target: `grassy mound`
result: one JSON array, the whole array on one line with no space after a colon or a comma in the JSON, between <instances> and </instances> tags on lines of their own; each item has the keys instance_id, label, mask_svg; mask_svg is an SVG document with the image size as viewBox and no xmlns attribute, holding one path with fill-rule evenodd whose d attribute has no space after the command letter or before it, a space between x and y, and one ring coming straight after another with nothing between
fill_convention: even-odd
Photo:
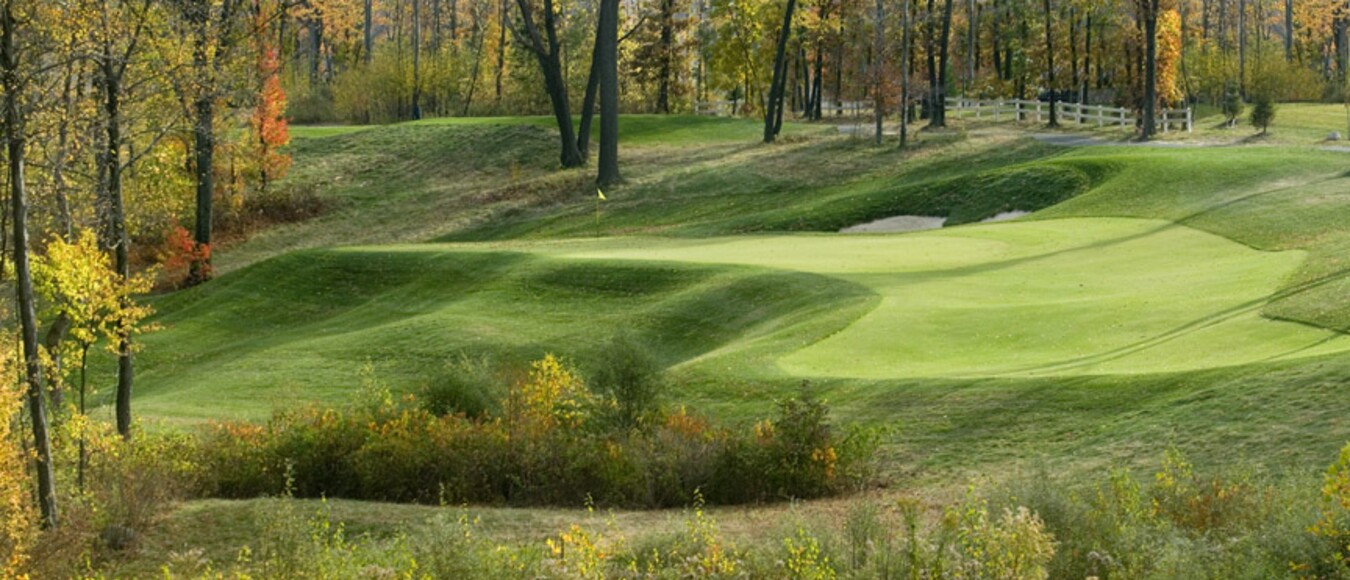
<instances>
[{"instance_id":1,"label":"grassy mound","mask_svg":"<svg viewBox=\"0 0 1350 580\"><path fill-rule=\"evenodd\" d=\"M165 329L147 337L138 390L139 408L148 415L180 419L265 418L274 406L297 401L341 401L360 387L363 366L368 365L396 391L412 391L443 374L456 353L491 355L505 366L518 366L549 351L584 360L614 333L626 329L652 347L665 364L675 364L729 344L787 336L798 339L836 330L872 298L865 290L850 283L806 273L776 272L751 268L556 260L521 253L457 251L431 246L397 246L302 252L286 255L225 276L208 285L164 298L157 303ZM840 312L822 323L814 316L821 308Z\"/></svg>"}]
</instances>

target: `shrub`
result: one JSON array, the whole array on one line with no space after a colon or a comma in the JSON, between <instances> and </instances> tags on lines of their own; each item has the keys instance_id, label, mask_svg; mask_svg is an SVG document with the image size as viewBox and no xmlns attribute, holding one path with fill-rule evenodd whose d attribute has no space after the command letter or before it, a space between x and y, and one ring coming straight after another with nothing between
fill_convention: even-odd
<instances>
[{"instance_id":1,"label":"shrub","mask_svg":"<svg viewBox=\"0 0 1350 580\"><path fill-rule=\"evenodd\" d=\"M499 412L498 403L500 395L495 392L496 379L490 359L484 357L474 358L464 353L446 365L443 375L435 378L423 389L419 398L423 409L438 416L460 413L472 418L483 418Z\"/></svg>"},{"instance_id":2,"label":"shrub","mask_svg":"<svg viewBox=\"0 0 1350 580\"><path fill-rule=\"evenodd\" d=\"M1233 127L1236 123L1237 119L1242 116L1245 106L1242 98L1240 89L1236 83L1230 81L1225 87L1222 103L1222 111L1225 116L1228 127Z\"/></svg>"},{"instance_id":3,"label":"shrub","mask_svg":"<svg viewBox=\"0 0 1350 580\"><path fill-rule=\"evenodd\" d=\"M1272 124L1276 113L1276 105L1271 95L1267 92L1261 92L1256 95L1253 102L1253 108L1250 117L1251 124L1255 127L1260 128L1262 135L1266 134L1269 126Z\"/></svg>"},{"instance_id":4,"label":"shrub","mask_svg":"<svg viewBox=\"0 0 1350 580\"><path fill-rule=\"evenodd\" d=\"M601 351L589 376L591 384L596 393L609 400L611 420L618 426L624 428L635 428L647 423L657 416L664 393L664 381L661 364L654 355L630 334L620 334L613 338Z\"/></svg>"},{"instance_id":5,"label":"shrub","mask_svg":"<svg viewBox=\"0 0 1350 580\"><path fill-rule=\"evenodd\" d=\"M439 415L405 401L400 404L374 386L363 387L363 401L342 409L305 408L279 413L265 425L234 423L217 425L201 437L201 463L207 477L199 488L209 496L244 497L291 492L304 497L337 497L399 501L577 505L591 497L597 504L657 507L687 505L700 487L717 503L815 497L845 491L866 471L856 469L874 449L867 437L834 438L829 426L825 404L809 397L781 401L779 418L758 424L753 434L715 427L681 407L642 430L620 429L592 420L597 399L569 366L551 355L532 364L528 378L511 387L494 412L481 416Z\"/></svg>"}]
</instances>

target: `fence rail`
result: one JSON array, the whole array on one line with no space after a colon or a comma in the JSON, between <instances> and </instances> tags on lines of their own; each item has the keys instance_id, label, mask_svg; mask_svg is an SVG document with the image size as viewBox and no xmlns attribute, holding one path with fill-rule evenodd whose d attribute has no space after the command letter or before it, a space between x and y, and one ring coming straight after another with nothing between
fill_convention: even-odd
<instances>
[{"instance_id":1,"label":"fence rail","mask_svg":"<svg viewBox=\"0 0 1350 580\"><path fill-rule=\"evenodd\" d=\"M947 107L960 115L977 119L991 119L995 121L1028 121L1045 122L1048 118L1050 104L1045 102L1019 99L991 100L957 98L947 98ZM1094 124L1098 127L1113 126L1128 127L1136 124L1136 116L1132 110L1125 108L1060 102L1055 105L1059 120L1085 124ZM1165 133L1173 129L1193 132L1193 113L1190 108L1182 109L1165 109L1158 111L1155 122L1160 130Z\"/></svg>"},{"instance_id":2,"label":"fence rail","mask_svg":"<svg viewBox=\"0 0 1350 580\"><path fill-rule=\"evenodd\" d=\"M1014 99L997 99L991 100L950 97L946 100L948 110L967 118L1022 122L1026 121L1047 122L1050 110L1049 103L1034 100ZM1131 127L1137 124L1137 117L1133 110L1117 107L1060 102L1055 105L1059 120L1083 125ZM1159 109L1155 120L1158 129L1166 134L1174 129L1192 132L1194 119L1192 109ZM822 111L825 115L860 117L872 115L873 105L870 101L833 101L822 103ZM722 100L695 103L695 113L700 115L723 116L734 116L737 108L743 101Z\"/></svg>"}]
</instances>

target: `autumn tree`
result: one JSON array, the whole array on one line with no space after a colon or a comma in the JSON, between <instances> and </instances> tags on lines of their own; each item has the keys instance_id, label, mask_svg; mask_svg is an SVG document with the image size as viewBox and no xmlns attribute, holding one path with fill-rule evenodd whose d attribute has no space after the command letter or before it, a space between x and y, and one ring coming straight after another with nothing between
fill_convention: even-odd
<instances>
[{"instance_id":1,"label":"autumn tree","mask_svg":"<svg viewBox=\"0 0 1350 580\"><path fill-rule=\"evenodd\" d=\"M285 117L286 107L286 95L281 83L278 50L267 31L269 12L264 10L256 10L253 38L256 45L257 71L259 87L256 106L250 119L250 126L253 133L260 190L266 191L271 182L284 177L291 164L291 157L279 150L290 142L288 122Z\"/></svg>"},{"instance_id":2,"label":"autumn tree","mask_svg":"<svg viewBox=\"0 0 1350 580\"><path fill-rule=\"evenodd\" d=\"M58 237L50 240L45 254L34 262L34 284L45 305L45 313L51 316L62 314L70 321L67 339L57 349L73 349L78 356L79 368L77 411L83 422L87 416L87 373L89 352L98 340L105 340L113 354L117 354L119 339L143 331L141 323L151 312L150 308L137 304L135 296L149 291L154 280L148 272L125 279L117 272L107 254L102 251L92 230L83 230L70 241ZM87 463L86 438L81 430L78 443L77 485L83 490Z\"/></svg>"},{"instance_id":3,"label":"autumn tree","mask_svg":"<svg viewBox=\"0 0 1350 580\"><path fill-rule=\"evenodd\" d=\"M127 74L144 47L143 42L148 34L147 28L153 17L151 0L95 0L88 36L98 71L96 77L99 90L100 118L104 131L100 141L103 148L99 153L98 186L101 222L100 230L101 244L113 253L115 269L125 281L131 278L130 249L131 237L128 231L124 192L124 174L137 158L127 153L132 138L126 131L125 101L127 94ZM131 395L134 379L133 352L131 336L118 337L118 380L115 398L115 410L118 433L127 438L131 435Z\"/></svg>"},{"instance_id":4,"label":"autumn tree","mask_svg":"<svg viewBox=\"0 0 1350 580\"><path fill-rule=\"evenodd\" d=\"M41 25L41 5L23 0L0 0L0 86L3 90L3 126L10 198L15 286L28 406L35 447L36 494L44 527L55 528L59 522L49 433L43 393L42 368L39 349L35 299L29 254L28 221L28 200L26 188L25 161L28 140L26 123L31 107L33 74L42 51Z\"/></svg>"}]
</instances>

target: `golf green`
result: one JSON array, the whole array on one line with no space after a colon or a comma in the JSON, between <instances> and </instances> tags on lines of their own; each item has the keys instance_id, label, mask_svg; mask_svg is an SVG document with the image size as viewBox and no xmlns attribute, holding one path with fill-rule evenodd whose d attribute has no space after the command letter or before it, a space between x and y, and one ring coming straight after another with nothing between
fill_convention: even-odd
<instances>
[{"instance_id":1,"label":"golf green","mask_svg":"<svg viewBox=\"0 0 1350 580\"><path fill-rule=\"evenodd\" d=\"M1305 257L1303 251L1261 252L1218 236L1162 221L1118 218L1077 218L980 225L901 235L838 236L810 235L691 241L649 240L540 247L538 251L576 258L631 259L755 265L835 276L863 285L882 297L877 307L841 331L778 359L780 369L798 376L866 378L1153 373L1235 365L1350 348L1349 340L1326 330L1261 317L1260 310Z\"/></svg>"}]
</instances>

